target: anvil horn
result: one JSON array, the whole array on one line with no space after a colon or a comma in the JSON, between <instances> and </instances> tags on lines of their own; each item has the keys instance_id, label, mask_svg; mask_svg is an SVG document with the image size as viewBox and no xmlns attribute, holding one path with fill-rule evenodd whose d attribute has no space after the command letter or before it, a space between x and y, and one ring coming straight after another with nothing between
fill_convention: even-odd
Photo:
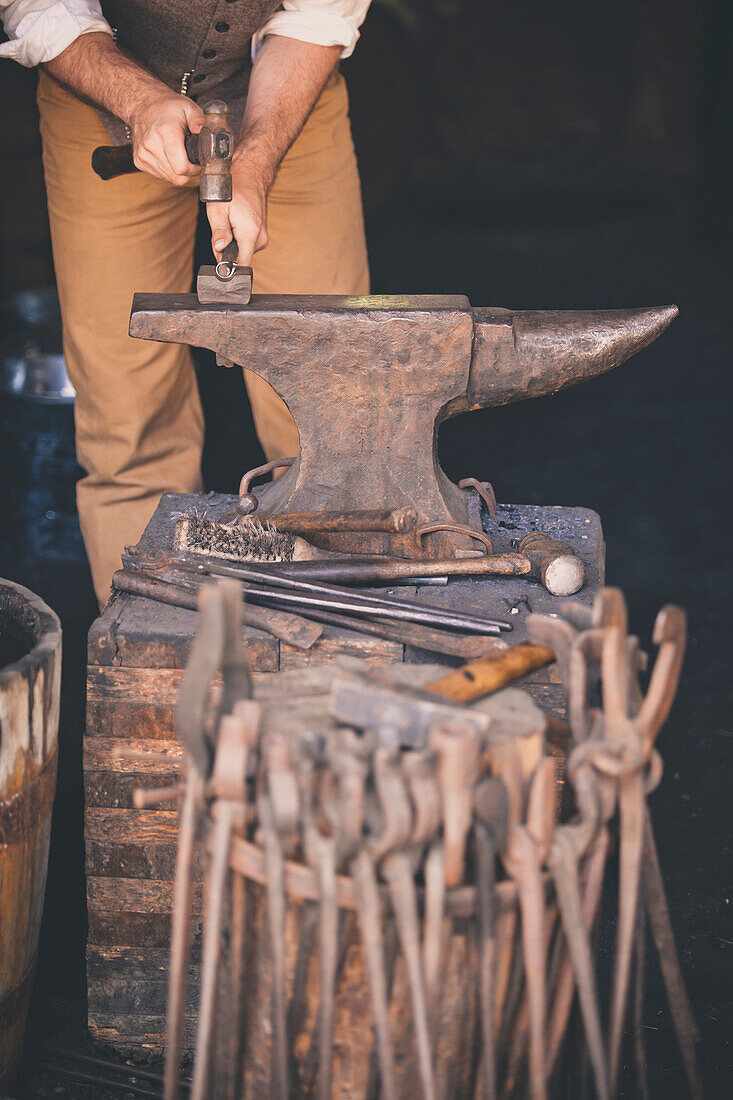
<instances>
[{"instance_id":1,"label":"anvil horn","mask_svg":"<svg viewBox=\"0 0 733 1100\"><path fill-rule=\"evenodd\" d=\"M654 341L679 313L676 306L637 309L594 311L515 311L487 308L473 308L475 331L469 387L465 399L452 403L446 411L448 416L471 409L496 406L553 393L611 370Z\"/></svg>"}]
</instances>

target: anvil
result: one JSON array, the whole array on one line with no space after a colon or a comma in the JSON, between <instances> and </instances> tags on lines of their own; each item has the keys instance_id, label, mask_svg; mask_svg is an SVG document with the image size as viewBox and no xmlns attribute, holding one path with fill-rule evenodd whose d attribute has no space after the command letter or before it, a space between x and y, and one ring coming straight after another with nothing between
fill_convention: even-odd
<instances>
[{"instance_id":1,"label":"anvil","mask_svg":"<svg viewBox=\"0 0 733 1100\"><path fill-rule=\"evenodd\" d=\"M437 439L440 422L462 413L553 393L612 369L652 342L677 315L676 307L585 312L521 311L471 306L465 296L329 296L255 295L248 306L201 305L195 295L135 294L130 325L130 336L209 348L222 364L240 364L264 378L282 398L295 420L300 436L300 456L286 474L258 492L261 513L414 507L423 522L469 523L467 495L446 476L438 461Z\"/></svg>"}]
</instances>

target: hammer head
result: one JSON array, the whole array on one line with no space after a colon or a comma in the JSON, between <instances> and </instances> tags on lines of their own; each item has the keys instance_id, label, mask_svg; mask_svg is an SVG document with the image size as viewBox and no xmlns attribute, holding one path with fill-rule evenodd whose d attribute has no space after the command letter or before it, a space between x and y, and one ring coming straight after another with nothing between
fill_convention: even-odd
<instances>
[{"instance_id":1,"label":"hammer head","mask_svg":"<svg viewBox=\"0 0 733 1100\"><path fill-rule=\"evenodd\" d=\"M206 122L197 136L197 161L201 168L200 183L200 198L202 202L231 202L232 194L231 162L234 148L234 137L228 126L228 105L220 100L212 100L203 107Z\"/></svg>"}]
</instances>

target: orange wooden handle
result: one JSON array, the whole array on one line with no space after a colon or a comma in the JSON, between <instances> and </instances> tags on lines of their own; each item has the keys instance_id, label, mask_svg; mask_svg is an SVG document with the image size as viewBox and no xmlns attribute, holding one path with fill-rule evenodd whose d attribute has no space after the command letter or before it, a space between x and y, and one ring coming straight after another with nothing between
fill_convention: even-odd
<instances>
[{"instance_id":1,"label":"orange wooden handle","mask_svg":"<svg viewBox=\"0 0 733 1100\"><path fill-rule=\"evenodd\" d=\"M555 661L555 654L549 647L527 644L519 644L493 655L475 660L428 684L428 690L456 702L468 703L492 693L510 684L528 673Z\"/></svg>"}]
</instances>

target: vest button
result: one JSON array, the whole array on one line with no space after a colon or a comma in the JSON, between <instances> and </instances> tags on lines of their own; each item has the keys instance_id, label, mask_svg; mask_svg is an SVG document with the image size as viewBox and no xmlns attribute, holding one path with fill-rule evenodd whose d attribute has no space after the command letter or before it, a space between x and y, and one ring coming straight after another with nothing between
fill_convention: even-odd
<instances>
[{"instance_id":1,"label":"vest button","mask_svg":"<svg viewBox=\"0 0 733 1100\"><path fill-rule=\"evenodd\" d=\"M212 59L216 57L216 50L212 49L207 49L202 52L202 57L206 59Z\"/></svg>"},{"instance_id":2,"label":"vest button","mask_svg":"<svg viewBox=\"0 0 733 1100\"><path fill-rule=\"evenodd\" d=\"M215 30L220 33L225 33L230 29L229 24L223 21L215 23Z\"/></svg>"}]
</instances>

